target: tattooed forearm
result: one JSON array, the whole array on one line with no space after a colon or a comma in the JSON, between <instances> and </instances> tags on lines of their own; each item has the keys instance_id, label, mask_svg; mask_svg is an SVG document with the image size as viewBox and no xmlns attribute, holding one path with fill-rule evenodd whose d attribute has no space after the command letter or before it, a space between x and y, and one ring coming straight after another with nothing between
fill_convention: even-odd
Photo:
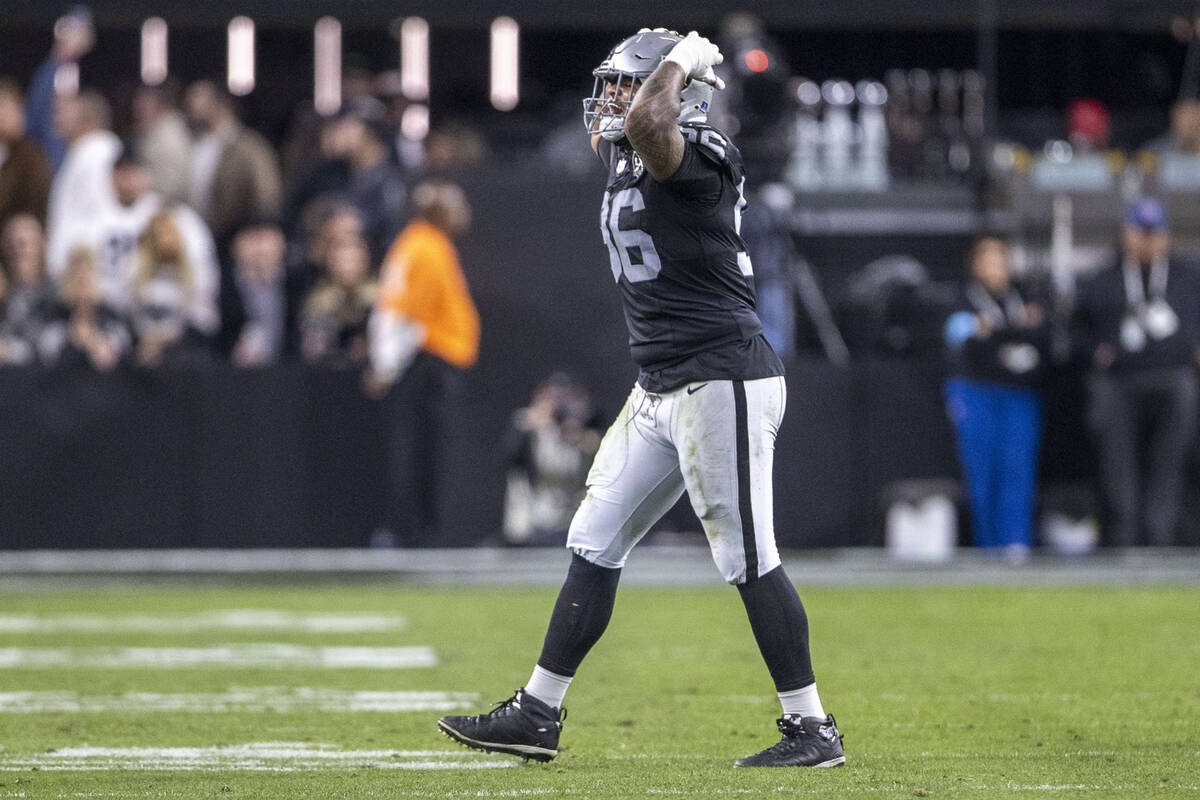
<instances>
[{"instance_id":1,"label":"tattooed forearm","mask_svg":"<svg viewBox=\"0 0 1200 800\"><path fill-rule=\"evenodd\" d=\"M677 125L681 107L680 96L686 76L682 68L673 62L664 62L649 76L637 92L625 122L625 133L629 142L641 158L647 170L655 179L664 180L674 175L682 161L685 144Z\"/></svg>"}]
</instances>

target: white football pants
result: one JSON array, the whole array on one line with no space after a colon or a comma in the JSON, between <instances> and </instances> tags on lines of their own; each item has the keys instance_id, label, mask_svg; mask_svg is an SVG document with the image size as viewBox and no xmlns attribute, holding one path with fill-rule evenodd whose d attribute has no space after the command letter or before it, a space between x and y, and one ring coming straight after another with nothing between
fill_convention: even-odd
<instances>
[{"instance_id":1,"label":"white football pants","mask_svg":"<svg viewBox=\"0 0 1200 800\"><path fill-rule=\"evenodd\" d=\"M567 547L592 563L607 568L622 568L632 548L686 490L692 506L703 525L715 561L726 581L735 585L766 574L780 564L773 528L772 473L774 444L786 403L786 387L782 376L746 381L718 380L693 383L668 393L650 393L635 385L620 414L603 439L587 479L587 493L570 526Z\"/></svg>"}]
</instances>

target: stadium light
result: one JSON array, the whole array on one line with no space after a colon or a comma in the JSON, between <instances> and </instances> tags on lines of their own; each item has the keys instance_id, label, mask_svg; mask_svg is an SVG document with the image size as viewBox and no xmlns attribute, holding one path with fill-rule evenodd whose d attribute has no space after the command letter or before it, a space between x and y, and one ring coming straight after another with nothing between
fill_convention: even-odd
<instances>
[{"instance_id":1,"label":"stadium light","mask_svg":"<svg viewBox=\"0 0 1200 800\"><path fill-rule=\"evenodd\" d=\"M141 30L141 78L144 85L153 86L161 84L168 76L168 25L162 18L152 17L144 21Z\"/></svg>"},{"instance_id":2,"label":"stadium light","mask_svg":"<svg viewBox=\"0 0 1200 800\"><path fill-rule=\"evenodd\" d=\"M236 96L242 96L250 93L255 87L255 26L253 20L244 16L238 16L231 20L228 27L227 64L227 84L229 92Z\"/></svg>"},{"instance_id":3,"label":"stadium light","mask_svg":"<svg viewBox=\"0 0 1200 800\"><path fill-rule=\"evenodd\" d=\"M429 24L421 17L407 17L400 26L401 66L401 91L408 100L423 101L429 97Z\"/></svg>"},{"instance_id":4,"label":"stadium light","mask_svg":"<svg viewBox=\"0 0 1200 800\"><path fill-rule=\"evenodd\" d=\"M317 21L314 32L314 108L321 115L328 116L336 113L341 106L342 54L341 26L339 20L326 16Z\"/></svg>"},{"instance_id":5,"label":"stadium light","mask_svg":"<svg viewBox=\"0 0 1200 800\"><path fill-rule=\"evenodd\" d=\"M510 17L502 16L495 19L491 27L490 99L493 106L500 111L509 111L516 107L519 99L519 27L517 22Z\"/></svg>"},{"instance_id":6,"label":"stadium light","mask_svg":"<svg viewBox=\"0 0 1200 800\"><path fill-rule=\"evenodd\" d=\"M410 141L421 141L426 138L430 128L430 122L429 107L423 104L415 103L405 108L401 118L401 134Z\"/></svg>"}]
</instances>

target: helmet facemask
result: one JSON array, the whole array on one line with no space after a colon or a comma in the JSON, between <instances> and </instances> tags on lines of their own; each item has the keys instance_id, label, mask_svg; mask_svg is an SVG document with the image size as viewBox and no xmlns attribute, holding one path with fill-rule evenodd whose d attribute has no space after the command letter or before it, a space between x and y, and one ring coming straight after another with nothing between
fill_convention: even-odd
<instances>
[{"instance_id":1,"label":"helmet facemask","mask_svg":"<svg viewBox=\"0 0 1200 800\"><path fill-rule=\"evenodd\" d=\"M583 100L585 125L591 134L598 134L607 140L615 142L624 138L624 123L635 93L643 77L623 72L601 73L598 69L595 73L595 81L592 95Z\"/></svg>"}]
</instances>

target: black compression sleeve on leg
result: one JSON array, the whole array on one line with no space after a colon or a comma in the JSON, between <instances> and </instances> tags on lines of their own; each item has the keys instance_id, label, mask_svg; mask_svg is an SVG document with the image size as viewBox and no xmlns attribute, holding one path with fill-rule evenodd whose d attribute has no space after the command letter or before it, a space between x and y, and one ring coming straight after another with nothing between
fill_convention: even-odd
<instances>
[{"instance_id":1,"label":"black compression sleeve on leg","mask_svg":"<svg viewBox=\"0 0 1200 800\"><path fill-rule=\"evenodd\" d=\"M738 586L754 635L778 692L792 691L815 683L809 648L807 616L797 592L781 565L756 580L750 580Z\"/></svg>"},{"instance_id":2,"label":"black compression sleeve on leg","mask_svg":"<svg viewBox=\"0 0 1200 800\"><path fill-rule=\"evenodd\" d=\"M612 614L618 582L621 570L596 566L577 554L573 554L569 571L554 608L537 665L558 675L572 677L585 656L602 635Z\"/></svg>"}]
</instances>

